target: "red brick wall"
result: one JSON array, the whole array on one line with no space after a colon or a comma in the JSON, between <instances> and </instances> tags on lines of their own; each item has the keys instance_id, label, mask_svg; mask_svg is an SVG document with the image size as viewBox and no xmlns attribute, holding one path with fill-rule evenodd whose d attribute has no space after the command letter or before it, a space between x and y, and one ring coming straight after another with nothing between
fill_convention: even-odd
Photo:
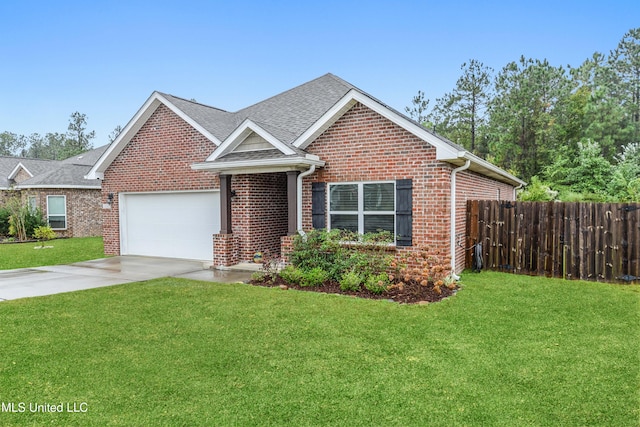
<instances>
[{"instance_id":1,"label":"red brick wall","mask_svg":"<svg viewBox=\"0 0 640 427\"><path fill-rule=\"evenodd\" d=\"M457 173L456 182L456 269L458 272L464 269L465 264L466 224L466 204L467 200L498 200L514 200L514 187L508 184L493 180L485 176L467 170Z\"/></svg>"},{"instance_id":2,"label":"red brick wall","mask_svg":"<svg viewBox=\"0 0 640 427\"><path fill-rule=\"evenodd\" d=\"M37 206L43 214L45 221L47 218L47 195L62 195L66 196L67 219L67 226L66 230L55 230L56 234L61 237L83 237L100 236L102 233L102 215L99 189L42 189L38 190L22 190L0 191L0 206L9 197L20 196L24 204L27 203L29 196L35 196Z\"/></svg>"},{"instance_id":3,"label":"red brick wall","mask_svg":"<svg viewBox=\"0 0 640 427\"><path fill-rule=\"evenodd\" d=\"M191 170L191 164L204 161L215 149L215 145L165 106L161 104L105 172L104 180L102 184L102 203L107 203L107 194L114 193L112 208L103 210L105 254L119 254L120 248L119 242L118 193L125 192L175 191L184 190L204 190L220 188L217 175L210 172Z\"/></svg>"},{"instance_id":4,"label":"red brick wall","mask_svg":"<svg viewBox=\"0 0 640 427\"><path fill-rule=\"evenodd\" d=\"M380 115L358 103L353 107L308 147L307 151L320 156L326 163L325 167L304 180L303 211L303 227L307 229L311 228L311 182L388 181L399 179L412 179L413 189L413 245L425 244L431 247L445 247L448 243L448 217L450 165L435 160L436 149Z\"/></svg>"},{"instance_id":5,"label":"red brick wall","mask_svg":"<svg viewBox=\"0 0 640 427\"><path fill-rule=\"evenodd\" d=\"M435 160L436 149L380 115L358 103L308 147L307 151L317 155L326 162L325 166L304 180L303 203L303 228L311 229L311 182L386 181L411 178L413 183L413 246L425 245L448 255L450 251L450 190L452 165ZM495 198L496 189L500 187L503 198L512 197L512 187L473 173L458 173L457 225L464 235L465 208L463 204L466 196L470 195ZM465 265L462 257L461 268Z\"/></svg>"},{"instance_id":6,"label":"red brick wall","mask_svg":"<svg viewBox=\"0 0 640 427\"><path fill-rule=\"evenodd\" d=\"M269 174L238 175L233 176L231 187L236 192L236 196L232 203L232 233L238 237L240 261L250 261L258 251L276 256L280 255L281 238L287 234L287 182L286 173L273 173Z\"/></svg>"}]
</instances>

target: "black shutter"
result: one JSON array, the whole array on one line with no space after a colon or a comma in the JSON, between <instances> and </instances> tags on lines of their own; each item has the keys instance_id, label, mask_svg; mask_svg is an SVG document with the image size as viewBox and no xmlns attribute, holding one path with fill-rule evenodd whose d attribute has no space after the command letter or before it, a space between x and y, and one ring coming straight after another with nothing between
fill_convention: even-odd
<instances>
[{"instance_id":1,"label":"black shutter","mask_svg":"<svg viewBox=\"0 0 640 427\"><path fill-rule=\"evenodd\" d=\"M412 246L412 179L401 179L396 181L396 246Z\"/></svg>"},{"instance_id":2,"label":"black shutter","mask_svg":"<svg viewBox=\"0 0 640 427\"><path fill-rule=\"evenodd\" d=\"M315 229L322 229L326 228L326 183L322 182L312 182L312 227Z\"/></svg>"}]
</instances>

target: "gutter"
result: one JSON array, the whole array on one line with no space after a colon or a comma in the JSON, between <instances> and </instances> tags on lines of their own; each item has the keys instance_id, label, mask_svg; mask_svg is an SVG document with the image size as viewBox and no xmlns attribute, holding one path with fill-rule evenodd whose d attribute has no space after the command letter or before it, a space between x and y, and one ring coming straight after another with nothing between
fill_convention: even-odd
<instances>
[{"instance_id":1,"label":"gutter","mask_svg":"<svg viewBox=\"0 0 640 427\"><path fill-rule=\"evenodd\" d=\"M450 257L451 263L451 276L457 281L460 277L455 273L456 263L456 249L455 245L456 237L456 176L458 172L463 171L469 168L471 164L471 160L467 158L465 164L455 169L451 173L451 185L450 196L451 200L450 219L450 247L451 253ZM457 158L464 158L466 152L460 152Z\"/></svg>"},{"instance_id":2,"label":"gutter","mask_svg":"<svg viewBox=\"0 0 640 427\"><path fill-rule=\"evenodd\" d=\"M303 205L302 200L303 189L302 188L303 182L303 178L315 172L316 166L315 164L311 164L310 168L306 171L299 174L297 178L297 230L300 235L304 237L306 234L302 228L302 209Z\"/></svg>"}]
</instances>

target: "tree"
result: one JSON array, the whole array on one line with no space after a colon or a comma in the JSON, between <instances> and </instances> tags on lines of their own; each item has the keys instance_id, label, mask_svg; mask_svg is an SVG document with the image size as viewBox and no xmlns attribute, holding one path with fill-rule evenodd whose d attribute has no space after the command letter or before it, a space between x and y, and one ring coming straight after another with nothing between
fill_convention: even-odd
<instances>
[{"instance_id":1,"label":"tree","mask_svg":"<svg viewBox=\"0 0 640 427\"><path fill-rule=\"evenodd\" d=\"M620 94L619 98L622 102L630 130L630 141L640 141L640 28L635 28L627 32L623 37L615 50L611 52L609 59L609 64L613 71L616 79L616 85Z\"/></svg>"},{"instance_id":2,"label":"tree","mask_svg":"<svg viewBox=\"0 0 640 427\"><path fill-rule=\"evenodd\" d=\"M111 143L116 140L118 136L119 136L123 129L121 129L123 128L119 125L114 128L114 129L110 134L108 138L109 139L109 143Z\"/></svg>"},{"instance_id":3,"label":"tree","mask_svg":"<svg viewBox=\"0 0 640 427\"><path fill-rule=\"evenodd\" d=\"M87 119L85 114L82 114L76 111L71 116L68 127L67 136L67 141L63 151L65 158L67 158L79 154L92 148L91 140L95 137L95 131L86 132Z\"/></svg>"},{"instance_id":4,"label":"tree","mask_svg":"<svg viewBox=\"0 0 640 427\"><path fill-rule=\"evenodd\" d=\"M594 200L601 200L606 198L606 188L611 176L612 167L609 161L602 156L602 150L600 144L594 141L584 140L579 143L580 149L578 158L574 165L569 171L567 177L567 181L572 191L582 193L586 198Z\"/></svg>"},{"instance_id":5,"label":"tree","mask_svg":"<svg viewBox=\"0 0 640 427\"><path fill-rule=\"evenodd\" d=\"M425 98L425 93L419 90L417 95L413 97L412 102L413 107L405 107L405 112L408 113L411 118L422 125L425 126L427 122L428 116L426 113L430 100Z\"/></svg>"},{"instance_id":6,"label":"tree","mask_svg":"<svg viewBox=\"0 0 640 427\"><path fill-rule=\"evenodd\" d=\"M43 137L38 134L32 134L27 139L29 149L23 150L23 154L27 157L54 160L62 160L76 155L91 149L91 145L90 140L95 137L95 131L86 132L86 115L76 112L71 115L67 133L48 133Z\"/></svg>"},{"instance_id":7,"label":"tree","mask_svg":"<svg viewBox=\"0 0 640 427\"><path fill-rule=\"evenodd\" d=\"M5 131L5 132L0 133L0 155L5 156L14 156L19 155L26 145L26 139L23 135L19 135Z\"/></svg>"},{"instance_id":8,"label":"tree","mask_svg":"<svg viewBox=\"0 0 640 427\"><path fill-rule=\"evenodd\" d=\"M616 156L616 163L614 167L612 176L608 186L608 194L618 201L635 202L640 202L640 143L631 143L623 147L622 153Z\"/></svg>"},{"instance_id":9,"label":"tree","mask_svg":"<svg viewBox=\"0 0 640 427\"><path fill-rule=\"evenodd\" d=\"M586 102L583 107L581 129L579 137L599 141L602 148L604 157L611 161L622 146L629 142L633 131L624 108L622 97L625 91L620 87L618 78L615 70L603 54L596 52L579 67L571 70L571 74L579 92L587 94Z\"/></svg>"},{"instance_id":10,"label":"tree","mask_svg":"<svg viewBox=\"0 0 640 427\"><path fill-rule=\"evenodd\" d=\"M61 160L71 156L66 156L67 150L66 146L68 142L66 135L58 133L47 133L43 138L38 134L32 134L29 138L29 147L25 154L26 157L52 160Z\"/></svg>"},{"instance_id":11,"label":"tree","mask_svg":"<svg viewBox=\"0 0 640 427\"><path fill-rule=\"evenodd\" d=\"M456 142L475 153L486 152L480 145L479 129L486 125L488 103L492 96L490 88L492 81L493 69L484 65L482 62L472 59L468 63L463 63L461 67L463 74L457 81L453 91L436 100L433 116L438 121L439 133Z\"/></svg>"},{"instance_id":12,"label":"tree","mask_svg":"<svg viewBox=\"0 0 640 427\"><path fill-rule=\"evenodd\" d=\"M547 61L534 60L521 57L519 63L511 62L501 70L496 79L495 85L496 95L490 103L490 124L491 130L490 149L499 165L514 172L527 180L541 172L543 165L548 164L553 157L555 150L565 143L560 139L562 123L566 118L566 110L572 85L563 68L551 66Z\"/></svg>"}]
</instances>

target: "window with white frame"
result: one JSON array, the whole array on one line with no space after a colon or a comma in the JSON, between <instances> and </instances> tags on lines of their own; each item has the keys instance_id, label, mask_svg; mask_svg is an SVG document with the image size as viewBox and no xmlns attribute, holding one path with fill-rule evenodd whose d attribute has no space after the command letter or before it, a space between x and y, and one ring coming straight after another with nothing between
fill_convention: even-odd
<instances>
[{"instance_id":1,"label":"window with white frame","mask_svg":"<svg viewBox=\"0 0 640 427\"><path fill-rule=\"evenodd\" d=\"M62 229L66 229L67 227L66 196L62 195L47 195L47 216L48 222L51 228L60 230Z\"/></svg>"},{"instance_id":2,"label":"window with white frame","mask_svg":"<svg viewBox=\"0 0 640 427\"><path fill-rule=\"evenodd\" d=\"M37 209L37 197L35 196L28 196L28 205L31 212L35 212Z\"/></svg>"},{"instance_id":3,"label":"window with white frame","mask_svg":"<svg viewBox=\"0 0 640 427\"><path fill-rule=\"evenodd\" d=\"M342 229L363 234L372 232L387 231L395 236L395 182L361 182L357 183L351 183L329 184L329 229Z\"/></svg>"}]
</instances>

